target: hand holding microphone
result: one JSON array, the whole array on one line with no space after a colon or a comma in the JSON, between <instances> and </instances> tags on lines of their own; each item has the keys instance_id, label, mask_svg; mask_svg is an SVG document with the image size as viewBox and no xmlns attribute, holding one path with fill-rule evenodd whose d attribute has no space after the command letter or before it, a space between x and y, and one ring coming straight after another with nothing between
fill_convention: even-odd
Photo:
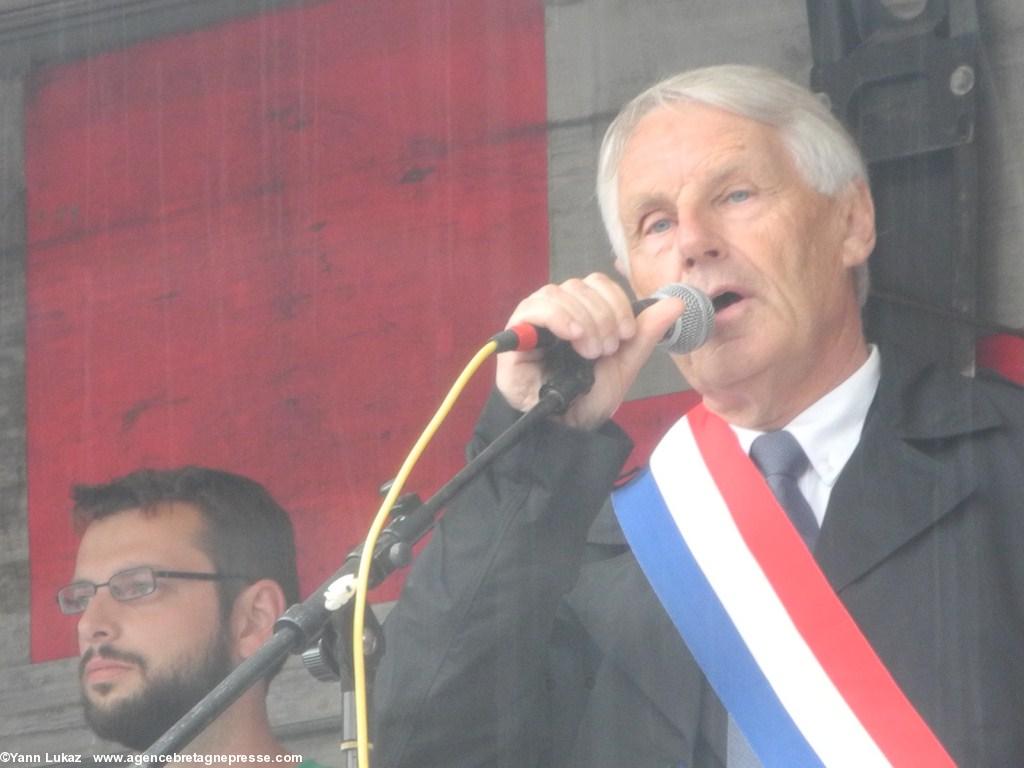
<instances>
[{"instance_id":1,"label":"hand holding microphone","mask_svg":"<svg viewBox=\"0 0 1024 768\"><path fill-rule=\"evenodd\" d=\"M710 335L713 311L710 301L704 294L689 286L677 284L663 287L650 299L631 304L624 291L607 275L596 273L587 277L544 287L522 301L509 320L510 329L530 346L535 336L542 346L556 339L569 344L583 358L593 361L595 382L590 392L578 398L561 418L572 426L591 430L606 421L619 406L639 371L659 342L664 341L671 352L685 353L699 346ZM526 411L536 403L538 391L545 380L544 349L531 349L499 355L496 382L499 390L514 409ZM510 343L505 349L517 347Z\"/></svg>"}]
</instances>

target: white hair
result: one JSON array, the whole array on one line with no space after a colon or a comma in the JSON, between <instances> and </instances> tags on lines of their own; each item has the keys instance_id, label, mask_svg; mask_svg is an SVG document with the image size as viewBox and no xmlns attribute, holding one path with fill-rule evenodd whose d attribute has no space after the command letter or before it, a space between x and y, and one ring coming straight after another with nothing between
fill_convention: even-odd
<instances>
[{"instance_id":1,"label":"white hair","mask_svg":"<svg viewBox=\"0 0 1024 768\"><path fill-rule=\"evenodd\" d=\"M866 166L854 141L821 100L807 89L767 69L740 65L721 65L691 70L662 80L636 97L623 108L608 128L601 145L597 178L597 195L603 221L617 259L626 271L629 267L626 239L618 208L618 167L626 143L642 118L657 108L681 102L695 102L714 107L770 125L777 129L804 180L819 193L833 197L855 179L867 180ZM858 300L863 306L868 294L868 270L866 261L855 268L855 284Z\"/></svg>"}]
</instances>

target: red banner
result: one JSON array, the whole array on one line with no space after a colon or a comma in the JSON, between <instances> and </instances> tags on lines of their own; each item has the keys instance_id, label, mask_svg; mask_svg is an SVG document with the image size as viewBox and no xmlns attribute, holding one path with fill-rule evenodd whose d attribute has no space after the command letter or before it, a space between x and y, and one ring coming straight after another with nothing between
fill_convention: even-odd
<instances>
[{"instance_id":1,"label":"red banner","mask_svg":"<svg viewBox=\"0 0 1024 768\"><path fill-rule=\"evenodd\" d=\"M296 520L302 588L308 592L334 569L361 537L379 502L376 488L393 474L458 371L489 335L500 328L517 300L548 279L544 15L542 2L384 0L372 3L332 2L271 13L38 72L31 83L25 120L28 209L27 430L33 660L76 654L74 623L57 612L53 592L72 575L75 549L68 513L71 484L102 482L140 467L200 463L242 472L266 484ZM463 445L489 384L487 371L466 396L414 475L412 487L427 496L461 465Z\"/></svg>"},{"instance_id":2,"label":"red banner","mask_svg":"<svg viewBox=\"0 0 1024 768\"><path fill-rule=\"evenodd\" d=\"M997 334L981 338L977 341L976 356L978 366L993 370L1010 380L1024 386L1024 337L1007 334Z\"/></svg>"}]
</instances>

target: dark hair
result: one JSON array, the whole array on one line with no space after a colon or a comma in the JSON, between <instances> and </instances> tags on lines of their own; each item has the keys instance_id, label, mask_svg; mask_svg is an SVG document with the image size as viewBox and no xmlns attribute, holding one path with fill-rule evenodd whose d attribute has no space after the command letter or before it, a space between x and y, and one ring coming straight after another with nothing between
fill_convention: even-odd
<instances>
[{"instance_id":1,"label":"dark hair","mask_svg":"<svg viewBox=\"0 0 1024 768\"><path fill-rule=\"evenodd\" d=\"M251 580L271 579L280 585L288 606L298 601L299 596L293 528L286 512L259 483L240 475L203 467L188 466L169 470L142 469L103 485L75 485L72 490L74 505L72 515L76 531L80 534L94 521L131 509L156 514L160 505L173 502L189 504L198 509L207 527L199 546L209 555L218 572L242 575ZM229 615L235 600L244 587L236 580L218 582L221 609L225 617Z\"/></svg>"}]
</instances>

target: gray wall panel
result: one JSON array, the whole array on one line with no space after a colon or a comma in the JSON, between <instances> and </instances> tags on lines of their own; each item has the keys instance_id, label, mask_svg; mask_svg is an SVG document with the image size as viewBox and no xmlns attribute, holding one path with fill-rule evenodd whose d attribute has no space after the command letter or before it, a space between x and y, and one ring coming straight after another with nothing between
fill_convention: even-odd
<instances>
[{"instance_id":1,"label":"gray wall panel","mask_svg":"<svg viewBox=\"0 0 1024 768\"><path fill-rule=\"evenodd\" d=\"M978 245L979 279L978 313L982 319L1017 328L1024 328L1024 86L1024 4L1017 0L979 0L978 7L982 44L979 59L982 74L977 131L979 151L979 241Z\"/></svg>"},{"instance_id":2,"label":"gray wall panel","mask_svg":"<svg viewBox=\"0 0 1024 768\"><path fill-rule=\"evenodd\" d=\"M25 285L24 278L25 228L25 195L22 135L22 85L20 79L0 78L0 667L26 663L28 659L28 555L25 470L25 382L24 349Z\"/></svg>"}]
</instances>

